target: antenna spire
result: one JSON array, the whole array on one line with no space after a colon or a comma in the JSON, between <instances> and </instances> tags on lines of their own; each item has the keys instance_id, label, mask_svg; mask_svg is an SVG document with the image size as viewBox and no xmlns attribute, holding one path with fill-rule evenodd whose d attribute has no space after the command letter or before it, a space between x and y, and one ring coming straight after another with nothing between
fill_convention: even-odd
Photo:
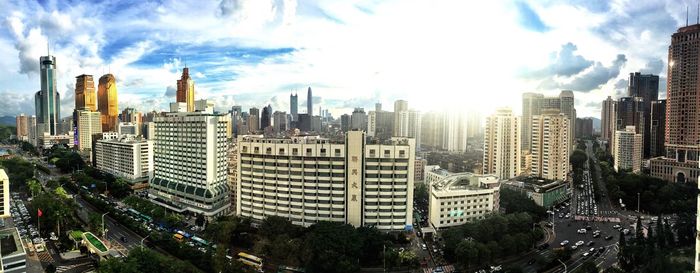
<instances>
[{"instance_id":1,"label":"antenna spire","mask_svg":"<svg viewBox=\"0 0 700 273\"><path fill-rule=\"evenodd\" d=\"M686 28L688 25L688 6L686 6Z\"/></svg>"},{"instance_id":2,"label":"antenna spire","mask_svg":"<svg viewBox=\"0 0 700 273\"><path fill-rule=\"evenodd\" d=\"M697 15L696 24L700 24L700 1L698 1L697 8L698 12Z\"/></svg>"}]
</instances>

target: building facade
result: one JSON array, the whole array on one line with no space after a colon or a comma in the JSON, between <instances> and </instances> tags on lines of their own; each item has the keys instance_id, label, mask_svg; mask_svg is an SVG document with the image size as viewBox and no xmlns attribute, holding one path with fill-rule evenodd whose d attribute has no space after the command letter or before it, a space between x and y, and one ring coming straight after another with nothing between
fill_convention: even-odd
<instances>
[{"instance_id":1,"label":"building facade","mask_svg":"<svg viewBox=\"0 0 700 273\"><path fill-rule=\"evenodd\" d=\"M520 117L513 115L511 108L505 108L499 109L492 115L486 118L484 134L483 159L483 174L493 174L500 179L509 179L521 174L521 161L522 157L521 150L521 122Z\"/></svg>"},{"instance_id":2,"label":"building facade","mask_svg":"<svg viewBox=\"0 0 700 273\"><path fill-rule=\"evenodd\" d=\"M636 173L641 172L643 151L643 138L642 134L637 132L634 126L628 126L623 130L616 131L614 150L613 149L614 167L615 171L627 170Z\"/></svg>"},{"instance_id":3,"label":"building facade","mask_svg":"<svg viewBox=\"0 0 700 273\"><path fill-rule=\"evenodd\" d=\"M0 230L0 245L2 245L1 261L2 267L4 273L22 273L27 272L27 256L22 239L17 228L15 227Z\"/></svg>"},{"instance_id":4,"label":"building facade","mask_svg":"<svg viewBox=\"0 0 700 273\"><path fill-rule=\"evenodd\" d=\"M652 101L651 105L650 116L650 152L649 157L657 157L665 155L664 142L665 136L666 106L666 100L658 100L656 101Z\"/></svg>"},{"instance_id":5,"label":"building facade","mask_svg":"<svg viewBox=\"0 0 700 273\"><path fill-rule=\"evenodd\" d=\"M154 176L149 186L149 196L152 202L178 212L190 212L203 215L210 218L227 214L230 206L230 199L227 178L228 159L227 154L228 150L227 127L230 122L230 115L218 115L211 112L197 112L196 107L194 112L172 112L155 118L154 167Z\"/></svg>"},{"instance_id":6,"label":"building facade","mask_svg":"<svg viewBox=\"0 0 700 273\"><path fill-rule=\"evenodd\" d=\"M83 74L76 77L75 94L75 109L81 109L85 108L92 112L97 111L97 104L96 100L95 87L92 75Z\"/></svg>"},{"instance_id":7,"label":"building facade","mask_svg":"<svg viewBox=\"0 0 700 273\"><path fill-rule=\"evenodd\" d=\"M613 100L609 95L607 99L602 102L601 123L601 140L610 143L614 137L614 133L617 129L616 120L617 111L616 109L617 105L617 101Z\"/></svg>"},{"instance_id":8,"label":"building facade","mask_svg":"<svg viewBox=\"0 0 700 273\"><path fill-rule=\"evenodd\" d=\"M0 169L0 218L4 218L11 217L10 206L10 195L9 178L7 174L4 169Z\"/></svg>"},{"instance_id":9,"label":"building facade","mask_svg":"<svg viewBox=\"0 0 700 273\"><path fill-rule=\"evenodd\" d=\"M462 225L477 220L484 219L487 215L498 212L499 208L500 190L499 180L496 176L488 175L477 175L470 173L457 173L455 174L450 174L434 183L429 186L429 220L431 225L437 229Z\"/></svg>"},{"instance_id":10,"label":"building facade","mask_svg":"<svg viewBox=\"0 0 700 273\"><path fill-rule=\"evenodd\" d=\"M112 74L106 74L99 78L98 91L98 108L101 114L102 132L117 131L118 117L118 105L116 79Z\"/></svg>"},{"instance_id":11,"label":"building facade","mask_svg":"<svg viewBox=\"0 0 700 273\"><path fill-rule=\"evenodd\" d=\"M23 141L28 141L29 139L29 120L27 116L23 114L18 115L20 116L16 116L16 135L18 140Z\"/></svg>"},{"instance_id":12,"label":"building facade","mask_svg":"<svg viewBox=\"0 0 700 273\"><path fill-rule=\"evenodd\" d=\"M415 140L406 138L393 138L387 142L367 143L364 132L355 130L347 133L344 141L337 142L315 136L297 137L289 139L272 139L259 136L240 136L238 140L238 183L237 214L260 221L269 216L283 217L298 225L309 226L320 221L329 221L346 223L356 226L375 226L381 230L403 230L412 224L413 207L414 157Z\"/></svg>"},{"instance_id":13,"label":"building facade","mask_svg":"<svg viewBox=\"0 0 700 273\"><path fill-rule=\"evenodd\" d=\"M57 65L55 55L40 56L40 70L41 90L35 93L35 107L37 122L37 135L41 136L45 132L51 135L55 135L59 134L58 124L61 116L60 105L60 95L57 90L57 80L56 69Z\"/></svg>"},{"instance_id":14,"label":"building facade","mask_svg":"<svg viewBox=\"0 0 700 273\"><path fill-rule=\"evenodd\" d=\"M78 150L83 151L87 150L92 148L92 136L102 132L101 113L96 111L92 111L87 109L81 110L76 110L77 121L78 143Z\"/></svg>"},{"instance_id":15,"label":"building facade","mask_svg":"<svg viewBox=\"0 0 700 273\"><path fill-rule=\"evenodd\" d=\"M189 74L189 68L185 67L182 72L181 79L177 80L176 101L177 102L185 103L187 106L187 111L190 112L194 111L195 108L194 103L195 98L194 91L195 93L194 81Z\"/></svg>"},{"instance_id":16,"label":"building facade","mask_svg":"<svg viewBox=\"0 0 700 273\"><path fill-rule=\"evenodd\" d=\"M154 163L154 156L153 141L147 140L132 136L122 136L116 139L104 139L96 141L95 150L95 165L97 169L111 174L117 177L121 177L131 184L141 183L142 182L146 183L153 177Z\"/></svg>"},{"instance_id":17,"label":"building facade","mask_svg":"<svg viewBox=\"0 0 700 273\"><path fill-rule=\"evenodd\" d=\"M677 32L672 35L671 43L669 47L668 56L665 134L665 157L660 157L650 160L651 175L668 181L696 183L700 172L698 166L700 151L700 97L700 72L699 68L700 62L699 58L700 54L700 24L696 24L679 28Z\"/></svg>"},{"instance_id":18,"label":"building facade","mask_svg":"<svg viewBox=\"0 0 700 273\"><path fill-rule=\"evenodd\" d=\"M570 126L569 119L566 115L555 110L545 110L539 115L532 117L532 129L531 152L532 159L531 166L531 175L537 177L546 179L567 181L567 177L569 170L569 156L570 148L569 140Z\"/></svg>"}]
</instances>

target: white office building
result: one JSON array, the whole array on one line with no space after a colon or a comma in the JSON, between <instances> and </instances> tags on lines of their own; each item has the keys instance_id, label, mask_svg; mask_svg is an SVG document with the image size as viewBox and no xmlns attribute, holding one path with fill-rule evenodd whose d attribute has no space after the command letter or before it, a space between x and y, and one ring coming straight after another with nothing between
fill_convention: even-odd
<instances>
[{"instance_id":1,"label":"white office building","mask_svg":"<svg viewBox=\"0 0 700 273\"><path fill-rule=\"evenodd\" d=\"M498 212L499 208L499 201L500 185L498 177L491 175L478 175L470 173L448 173L445 177L433 183L429 187L429 220L432 226L437 229L461 225L473 221L483 219L489 214Z\"/></svg>"},{"instance_id":2,"label":"white office building","mask_svg":"<svg viewBox=\"0 0 700 273\"><path fill-rule=\"evenodd\" d=\"M78 150L83 151L87 150L92 148L92 138L94 134L102 133L101 113L97 111L92 111L84 109L82 110L76 110L77 112L78 126L77 130L78 134Z\"/></svg>"},{"instance_id":3,"label":"white office building","mask_svg":"<svg viewBox=\"0 0 700 273\"><path fill-rule=\"evenodd\" d=\"M415 139L397 137L383 142L367 143L364 131L353 130L347 133L344 141L334 141L316 136L309 136L280 139L265 138L261 136L238 136L238 173L236 214L260 221L269 216L283 217L298 225L309 226L320 221L330 221L346 223L356 226L375 226L381 230L402 230L412 225Z\"/></svg>"},{"instance_id":4,"label":"white office building","mask_svg":"<svg viewBox=\"0 0 700 273\"><path fill-rule=\"evenodd\" d=\"M96 168L102 171L124 179L131 184L143 182L148 182L153 176L154 165L153 160L153 141L147 140L131 135L124 135L117 138L112 138L97 140L95 145L94 158Z\"/></svg>"},{"instance_id":5,"label":"white office building","mask_svg":"<svg viewBox=\"0 0 700 273\"><path fill-rule=\"evenodd\" d=\"M228 158L227 128L230 122L230 115L225 114L219 115L213 113L209 103L199 103L195 102L195 112L175 112L167 113L154 119L155 130L154 155L154 178L150 181L149 196L153 202L176 212L190 212L204 215L210 218L227 214L230 206L229 190L227 182ZM177 111L180 107L170 107Z\"/></svg>"},{"instance_id":6,"label":"white office building","mask_svg":"<svg viewBox=\"0 0 700 273\"><path fill-rule=\"evenodd\" d=\"M613 153L615 171L626 170L638 173L641 171L642 164L643 144L643 138L642 134L636 132L635 126L626 126L625 130L616 130L614 139L615 143Z\"/></svg>"},{"instance_id":7,"label":"white office building","mask_svg":"<svg viewBox=\"0 0 700 273\"><path fill-rule=\"evenodd\" d=\"M569 118L564 114L555 109L551 110L547 109L540 114L532 117L531 159L531 175L537 177L546 179L567 181L570 163L569 161L570 147L569 141L571 140L569 136L570 130Z\"/></svg>"}]
</instances>

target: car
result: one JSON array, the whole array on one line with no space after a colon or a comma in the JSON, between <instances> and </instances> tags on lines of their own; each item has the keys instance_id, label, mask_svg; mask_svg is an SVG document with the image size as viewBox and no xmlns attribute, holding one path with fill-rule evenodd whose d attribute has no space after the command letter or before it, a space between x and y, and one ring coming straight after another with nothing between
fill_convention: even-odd
<instances>
[{"instance_id":1,"label":"car","mask_svg":"<svg viewBox=\"0 0 700 273\"><path fill-rule=\"evenodd\" d=\"M587 230L585 229L579 229L577 232L580 234L586 234L587 232Z\"/></svg>"},{"instance_id":2,"label":"car","mask_svg":"<svg viewBox=\"0 0 700 273\"><path fill-rule=\"evenodd\" d=\"M595 244L595 242L594 241L590 241L586 244L589 246L591 246Z\"/></svg>"},{"instance_id":3,"label":"car","mask_svg":"<svg viewBox=\"0 0 700 273\"><path fill-rule=\"evenodd\" d=\"M623 233L624 235L628 235L630 232L630 230L628 229L623 229Z\"/></svg>"},{"instance_id":4,"label":"car","mask_svg":"<svg viewBox=\"0 0 700 273\"><path fill-rule=\"evenodd\" d=\"M604 252L605 251L605 247L599 247L598 250L600 252Z\"/></svg>"},{"instance_id":5,"label":"car","mask_svg":"<svg viewBox=\"0 0 700 273\"><path fill-rule=\"evenodd\" d=\"M595 252L596 249L594 248L590 248L589 251L591 253Z\"/></svg>"},{"instance_id":6,"label":"car","mask_svg":"<svg viewBox=\"0 0 700 273\"><path fill-rule=\"evenodd\" d=\"M580 246L584 244L584 242L583 241L579 241L578 242L577 241L575 245L577 246Z\"/></svg>"},{"instance_id":7,"label":"car","mask_svg":"<svg viewBox=\"0 0 700 273\"><path fill-rule=\"evenodd\" d=\"M590 253L589 252L585 252L583 255L584 259L585 258L589 257Z\"/></svg>"},{"instance_id":8,"label":"car","mask_svg":"<svg viewBox=\"0 0 700 273\"><path fill-rule=\"evenodd\" d=\"M438 252L438 249L437 248L433 248L433 252L436 253Z\"/></svg>"},{"instance_id":9,"label":"car","mask_svg":"<svg viewBox=\"0 0 700 273\"><path fill-rule=\"evenodd\" d=\"M565 240L561 242L560 244L561 246L565 246L570 243L569 242L568 240L567 240Z\"/></svg>"},{"instance_id":10,"label":"car","mask_svg":"<svg viewBox=\"0 0 700 273\"><path fill-rule=\"evenodd\" d=\"M553 223L552 222L548 222L544 225L547 227L551 227L549 228L553 227Z\"/></svg>"},{"instance_id":11,"label":"car","mask_svg":"<svg viewBox=\"0 0 700 273\"><path fill-rule=\"evenodd\" d=\"M572 251L573 250L575 250L579 247L576 245L575 245L571 246Z\"/></svg>"},{"instance_id":12,"label":"car","mask_svg":"<svg viewBox=\"0 0 700 273\"><path fill-rule=\"evenodd\" d=\"M593 236L593 238L597 238L600 237L600 233L594 233Z\"/></svg>"},{"instance_id":13,"label":"car","mask_svg":"<svg viewBox=\"0 0 700 273\"><path fill-rule=\"evenodd\" d=\"M426 244L422 244L421 247L423 250L427 250L427 248Z\"/></svg>"},{"instance_id":14,"label":"car","mask_svg":"<svg viewBox=\"0 0 700 273\"><path fill-rule=\"evenodd\" d=\"M618 224L617 224L612 227L615 229L619 229L622 227Z\"/></svg>"}]
</instances>

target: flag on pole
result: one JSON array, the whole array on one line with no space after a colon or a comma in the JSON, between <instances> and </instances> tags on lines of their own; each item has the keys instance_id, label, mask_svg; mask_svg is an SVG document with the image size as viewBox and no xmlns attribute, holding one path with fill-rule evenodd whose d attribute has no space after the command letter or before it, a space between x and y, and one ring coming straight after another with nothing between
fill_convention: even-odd
<instances>
[{"instance_id":1,"label":"flag on pole","mask_svg":"<svg viewBox=\"0 0 700 273\"><path fill-rule=\"evenodd\" d=\"M37 213L38 217L41 217L43 214L44 213L40 210L42 209L37 209Z\"/></svg>"}]
</instances>

